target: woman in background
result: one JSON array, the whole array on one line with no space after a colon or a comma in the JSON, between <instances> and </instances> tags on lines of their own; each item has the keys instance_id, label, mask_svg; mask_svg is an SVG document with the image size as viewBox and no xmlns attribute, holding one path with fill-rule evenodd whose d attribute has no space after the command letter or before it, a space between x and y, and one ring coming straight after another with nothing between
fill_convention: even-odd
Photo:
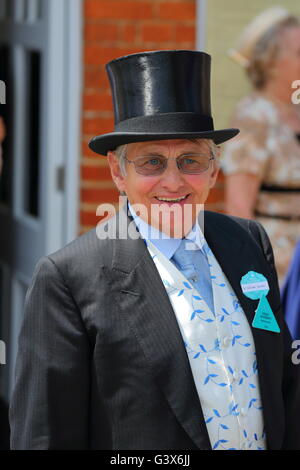
<instances>
[{"instance_id":1,"label":"woman in background","mask_svg":"<svg viewBox=\"0 0 300 470\"><path fill-rule=\"evenodd\" d=\"M272 242L279 279L282 283L297 241L300 236L300 107L292 102L297 102L297 92L292 86L293 82L300 79L300 20L281 7L275 7L265 11L253 20L245 30L238 43L236 49L230 51L230 55L243 66L254 90L238 103L231 124L241 130L240 134L224 147L223 162L223 170L225 174L225 204L227 213L246 218L255 218L263 224ZM300 90L298 96L300 102Z\"/></svg>"}]
</instances>

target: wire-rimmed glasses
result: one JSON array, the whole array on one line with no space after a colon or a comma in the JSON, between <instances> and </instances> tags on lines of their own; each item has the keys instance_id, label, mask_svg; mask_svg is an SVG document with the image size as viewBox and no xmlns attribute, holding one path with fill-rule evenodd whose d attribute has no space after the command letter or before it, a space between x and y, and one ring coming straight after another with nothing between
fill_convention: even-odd
<instances>
[{"instance_id":1,"label":"wire-rimmed glasses","mask_svg":"<svg viewBox=\"0 0 300 470\"><path fill-rule=\"evenodd\" d=\"M127 162L133 164L137 173L142 175L149 176L161 175L167 167L169 160L176 160L177 166L180 171L185 174L201 174L208 170L210 163L215 157L211 154L187 154L174 158L166 158L162 156L155 155L143 156L138 157L134 160L129 160L126 156L125 158Z\"/></svg>"}]
</instances>

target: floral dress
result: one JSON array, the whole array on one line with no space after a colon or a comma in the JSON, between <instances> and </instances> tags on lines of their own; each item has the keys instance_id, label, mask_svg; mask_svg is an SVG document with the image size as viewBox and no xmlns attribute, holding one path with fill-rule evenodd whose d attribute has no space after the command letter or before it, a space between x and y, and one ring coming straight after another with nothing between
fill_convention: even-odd
<instances>
[{"instance_id":1,"label":"floral dress","mask_svg":"<svg viewBox=\"0 0 300 470\"><path fill-rule=\"evenodd\" d=\"M261 184L255 207L255 217L265 228L270 238L274 252L279 281L283 281L297 241L300 239L300 147L299 138L292 129L281 121L277 105L258 94L254 93L241 100L237 106L231 125L240 129L240 134L225 145L222 160L222 167L225 175L240 173L249 173L257 176Z\"/></svg>"}]
</instances>

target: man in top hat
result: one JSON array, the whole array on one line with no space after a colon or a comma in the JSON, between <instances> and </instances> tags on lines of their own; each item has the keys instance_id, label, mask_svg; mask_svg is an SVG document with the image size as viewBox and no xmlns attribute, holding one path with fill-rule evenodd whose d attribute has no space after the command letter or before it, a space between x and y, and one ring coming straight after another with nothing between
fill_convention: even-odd
<instances>
[{"instance_id":1,"label":"man in top hat","mask_svg":"<svg viewBox=\"0 0 300 470\"><path fill-rule=\"evenodd\" d=\"M292 343L281 314L278 287L271 246L262 227L254 222L203 211L203 205L218 175L217 145L237 134L237 129L214 130L210 107L210 55L195 51L157 51L126 56L110 62L107 67L113 95L115 118L115 132L93 138L89 146L97 153L107 156L113 179L119 191L129 199L116 216L38 263L27 295L24 320L20 336L15 385L10 412L13 449L186 449L267 449L300 448L298 425L300 406L299 367L292 360Z\"/></svg>"}]
</instances>

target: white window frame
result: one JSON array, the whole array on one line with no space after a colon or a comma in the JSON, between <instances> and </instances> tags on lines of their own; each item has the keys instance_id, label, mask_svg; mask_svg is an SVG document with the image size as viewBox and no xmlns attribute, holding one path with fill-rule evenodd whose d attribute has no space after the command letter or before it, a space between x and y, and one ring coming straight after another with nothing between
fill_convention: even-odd
<instances>
[{"instance_id":1,"label":"white window frame","mask_svg":"<svg viewBox=\"0 0 300 470\"><path fill-rule=\"evenodd\" d=\"M206 39L207 7L207 0L196 0L196 49L200 51L205 52L206 43Z\"/></svg>"},{"instance_id":2,"label":"white window frame","mask_svg":"<svg viewBox=\"0 0 300 470\"><path fill-rule=\"evenodd\" d=\"M83 80L82 76L83 66L82 62L83 58L82 50L83 46L83 0L60 0L57 4L57 8L61 9L61 3L63 3L65 13L64 18L65 24L63 30L56 24L57 15L53 14L53 20L50 24L52 29L50 36L51 43L51 65L48 72L53 75L53 82L57 87L57 62L59 65L61 45L65 43L65 50L61 52L66 59L64 63L64 70L60 89L50 89L49 93L53 96L55 95L63 100L64 106L60 107L61 111L58 115L58 107L54 104L49 111L49 123L53 123L53 129L57 130L57 122L60 121L61 127L60 141L57 145L53 144L53 152L61 152L61 156L56 159L64 166L65 182L64 196L64 210L65 222L62 234L57 234L52 229L46 235L46 251L49 253L56 250L58 246L65 244L78 236L79 229L80 181L81 133L81 124L82 88ZM51 204L52 199L50 198L47 212L49 216L48 226L55 226L56 215L55 204ZM50 139L49 146L56 142L57 134ZM49 174L49 179L58 176ZM53 187L53 181L49 181L49 185ZM55 197L60 197L58 193Z\"/></svg>"}]
</instances>

